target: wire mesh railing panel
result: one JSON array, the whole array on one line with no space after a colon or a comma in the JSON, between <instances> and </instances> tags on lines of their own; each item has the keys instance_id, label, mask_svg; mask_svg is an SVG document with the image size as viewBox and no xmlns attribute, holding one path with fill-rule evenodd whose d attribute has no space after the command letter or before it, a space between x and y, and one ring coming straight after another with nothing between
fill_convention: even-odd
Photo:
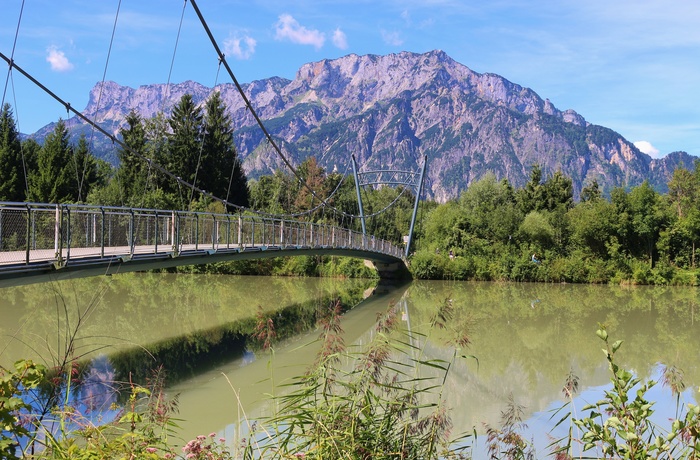
<instances>
[{"instance_id":1,"label":"wire mesh railing panel","mask_svg":"<svg viewBox=\"0 0 700 460\"><path fill-rule=\"evenodd\" d=\"M29 225L30 220L28 210L14 210L0 210L0 252L0 262L5 263L20 263L25 262L27 257Z\"/></svg>"},{"instance_id":2,"label":"wire mesh railing panel","mask_svg":"<svg viewBox=\"0 0 700 460\"><path fill-rule=\"evenodd\" d=\"M56 226L55 209L48 209L41 208L30 210L28 215L29 221L27 222L29 229L27 236L30 250L55 250L56 242Z\"/></svg>"},{"instance_id":3,"label":"wire mesh railing panel","mask_svg":"<svg viewBox=\"0 0 700 460\"><path fill-rule=\"evenodd\" d=\"M255 247L262 250L273 247L290 248L298 247L360 249L401 257L401 249L388 242L348 229L325 224L238 215L80 205L58 205L31 203L0 203L0 265L24 264L51 261L61 263L87 257L108 257L133 254L177 253L190 250L217 250Z\"/></svg>"},{"instance_id":4,"label":"wire mesh railing panel","mask_svg":"<svg viewBox=\"0 0 700 460\"><path fill-rule=\"evenodd\" d=\"M190 249L197 249L199 243L197 239L198 233L198 220L196 215L180 214L177 220L178 232L178 245L180 251Z\"/></svg>"},{"instance_id":5,"label":"wire mesh railing panel","mask_svg":"<svg viewBox=\"0 0 700 460\"><path fill-rule=\"evenodd\" d=\"M103 228L104 232L104 244L106 248L126 247L130 247L131 235L130 237L131 221L131 215L120 212L113 211L105 214L105 219Z\"/></svg>"}]
</instances>

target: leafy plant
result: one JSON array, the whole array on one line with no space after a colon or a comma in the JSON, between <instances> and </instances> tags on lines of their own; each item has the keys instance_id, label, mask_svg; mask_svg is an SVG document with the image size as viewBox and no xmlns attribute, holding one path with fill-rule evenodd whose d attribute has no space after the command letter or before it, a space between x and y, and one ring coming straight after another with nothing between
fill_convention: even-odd
<instances>
[{"instance_id":1,"label":"leafy plant","mask_svg":"<svg viewBox=\"0 0 700 460\"><path fill-rule=\"evenodd\" d=\"M647 392L657 384L653 379L643 382L629 371L620 367L615 361L615 356L624 341L620 340L611 343L605 327L601 327L596 333L605 344L604 352L608 363L612 388L605 391L604 398L593 404L586 405L582 410L588 412L587 416L580 418L572 418L572 422L581 432L581 436L575 439L570 429L566 445L561 448L555 441L555 455L559 458L571 458L574 443L582 445L582 452L587 452L593 456L583 458L660 459L700 459L700 406L688 403L681 416L670 421L670 428L665 428L656 424L652 419L655 403L647 398ZM674 368L666 368L664 380L674 394L679 395L683 388L681 372ZM571 416L570 411L556 425Z\"/></svg>"},{"instance_id":2,"label":"leafy plant","mask_svg":"<svg viewBox=\"0 0 700 460\"><path fill-rule=\"evenodd\" d=\"M336 458L358 459L407 458L458 458L461 453L460 449L452 448L449 440L451 425L448 410L441 398L444 381L452 362L422 358L419 346L413 344L409 333L399 330L400 316L399 308L393 307L378 322L374 332L374 338L365 351L357 353L348 352L341 338L340 311L337 303L320 319L322 348L315 363L306 374L299 377L290 385L291 392L275 398L279 408L276 415L265 422L269 432L260 443L260 456L264 458ZM442 323L451 310L446 306L435 320ZM421 370L438 370L438 377L422 376Z\"/></svg>"}]
</instances>

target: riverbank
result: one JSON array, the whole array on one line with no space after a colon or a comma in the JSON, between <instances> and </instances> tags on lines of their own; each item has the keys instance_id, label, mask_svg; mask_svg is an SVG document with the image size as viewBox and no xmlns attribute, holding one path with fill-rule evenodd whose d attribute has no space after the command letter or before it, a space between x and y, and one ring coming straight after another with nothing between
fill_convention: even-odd
<instances>
[{"instance_id":1,"label":"riverbank","mask_svg":"<svg viewBox=\"0 0 700 460\"><path fill-rule=\"evenodd\" d=\"M485 256L462 255L455 257L448 254L420 251L413 256L410 262L410 270L416 279L476 281L498 281L595 284L676 286L700 286L700 269L684 269L663 261L657 262L652 268L648 261L629 258L620 258L606 261L578 252L567 257L548 252L541 253L534 261L531 251L512 248L502 251L495 249Z\"/></svg>"}]
</instances>

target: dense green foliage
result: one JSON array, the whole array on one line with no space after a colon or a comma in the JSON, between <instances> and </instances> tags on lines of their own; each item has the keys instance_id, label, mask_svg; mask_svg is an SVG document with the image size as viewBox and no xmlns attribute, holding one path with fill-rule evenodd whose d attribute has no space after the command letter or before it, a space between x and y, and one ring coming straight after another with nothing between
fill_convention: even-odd
<instances>
[{"instance_id":1,"label":"dense green foliage","mask_svg":"<svg viewBox=\"0 0 700 460\"><path fill-rule=\"evenodd\" d=\"M23 202L26 195L26 185L20 139L14 121L12 110L9 104L5 104L0 113L0 166L0 200Z\"/></svg>"},{"instance_id":2,"label":"dense green foliage","mask_svg":"<svg viewBox=\"0 0 700 460\"><path fill-rule=\"evenodd\" d=\"M697 284L696 246L700 236L700 170L697 164L694 172L678 168L669 183L669 194L658 194L647 182L627 190L620 188L613 189L609 199L602 196L597 182L593 181L583 189L580 202L574 204L570 179L558 171L544 180L540 167L533 167L530 180L523 189L514 190L506 180L498 182L494 175L488 175L472 185L457 199L436 207L425 219L425 231L418 250L410 261L413 274L418 278L572 282L595 283L605 282L647 284Z\"/></svg>"}]
</instances>

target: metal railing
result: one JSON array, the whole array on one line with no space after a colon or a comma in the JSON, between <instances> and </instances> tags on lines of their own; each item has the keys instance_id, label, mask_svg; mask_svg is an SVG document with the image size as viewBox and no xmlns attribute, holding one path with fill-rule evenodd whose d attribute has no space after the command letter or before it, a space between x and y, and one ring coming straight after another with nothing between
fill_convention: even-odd
<instances>
[{"instance_id":1,"label":"metal railing","mask_svg":"<svg viewBox=\"0 0 700 460\"><path fill-rule=\"evenodd\" d=\"M166 255L174 257L195 251L242 251L313 248L331 248L363 250L401 258L403 250L389 242L351 230L325 224L243 215L70 204L18 203L0 202L0 266L50 262L61 265L77 260L123 257L127 258L143 255Z\"/></svg>"}]
</instances>

